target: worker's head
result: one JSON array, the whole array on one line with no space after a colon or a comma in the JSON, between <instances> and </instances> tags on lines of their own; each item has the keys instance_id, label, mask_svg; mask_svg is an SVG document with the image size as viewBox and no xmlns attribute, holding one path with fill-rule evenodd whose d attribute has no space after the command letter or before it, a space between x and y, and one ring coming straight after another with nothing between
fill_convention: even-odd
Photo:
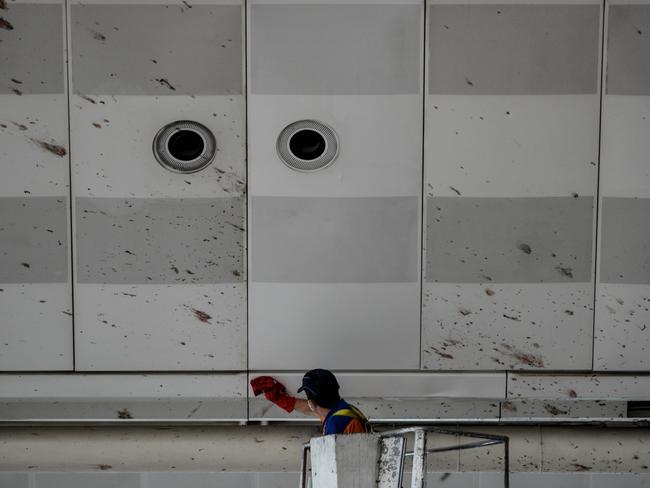
<instances>
[{"instance_id":1,"label":"worker's head","mask_svg":"<svg viewBox=\"0 0 650 488\"><path fill-rule=\"evenodd\" d=\"M339 385L335 377L330 371L322 369L314 369L307 372L302 379L302 385L298 392L304 391L308 399L321 408L330 409L340 400L339 391Z\"/></svg>"}]
</instances>

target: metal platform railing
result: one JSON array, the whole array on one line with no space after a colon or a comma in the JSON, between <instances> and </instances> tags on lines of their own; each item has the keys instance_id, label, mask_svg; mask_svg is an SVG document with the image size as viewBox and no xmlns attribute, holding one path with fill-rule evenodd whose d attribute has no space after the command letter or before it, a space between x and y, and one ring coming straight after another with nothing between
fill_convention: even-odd
<instances>
[{"instance_id":1,"label":"metal platform railing","mask_svg":"<svg viewBox=\"0 0 650 488\"><path fill-rule=\"evenodd\" d=\"M413 459L412 464L410 488L426 488L427 468L427 455L444 452L473 449L496 445L504 445L504 488L509 488L509 438L505 436L456 430L431 426L417 426L376 433L380 451L377 471L376 488L403 488L403 483L405 459L409 457ZM442 435L480 439L474 442L433 448L426 448L429 434L438 434ZM310 443L303 444L303 451L301 467L300 488L308 488L310 484ZM411 452L406 450L408 438L413 435Z\"/></svg>"}]
</instances>

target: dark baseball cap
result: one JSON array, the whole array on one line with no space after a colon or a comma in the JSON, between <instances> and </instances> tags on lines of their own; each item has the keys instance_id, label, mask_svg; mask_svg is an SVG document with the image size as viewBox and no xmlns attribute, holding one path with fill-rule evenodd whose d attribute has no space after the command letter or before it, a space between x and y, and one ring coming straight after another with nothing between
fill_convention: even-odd
<instances>
[{"instance_id":1,"label":"dark baseball cap","mask_svg":"<svg viewBox=\"0 0 650 488\"><path fill-rule=\"evenodd\" d=\"M298 390L298 392L306 391L308 398L313 398L317 404L319 399L338 399L339 385L333 373L328 370L320 369L313 369L304 374L302 381L302 385Z\"/></svg>"}]
</instances>

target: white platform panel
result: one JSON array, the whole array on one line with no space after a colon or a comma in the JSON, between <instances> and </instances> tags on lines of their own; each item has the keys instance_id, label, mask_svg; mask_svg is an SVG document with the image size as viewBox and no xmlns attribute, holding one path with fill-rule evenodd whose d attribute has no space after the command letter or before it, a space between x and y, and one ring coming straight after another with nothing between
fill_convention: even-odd
<instances>
[{"instance_id":1,"label":"white platform panel","mask_svg":"<svg viewBox=\"0 0 650 488\"><path fill-rule=\"evenodd\" d=\"M418 95L309 96L289 95L260 95L251 94L248 98L249 135L250 181L250 193L255 196L363 197L374 196L404 196L419 195L422 171L420 134L422 97ZM327 169L309 174L296 172L287 167L275 152L276 138L287 124L303 119L315 119L332 127L339 137L339 154L337 160Z\"/></svg>"},{"instance_id":2,"label":"white platform panel","mask_svg":"<svg viewBox=\"0 0 650 488\"><path fill-rule=\"evenodd\" d=\"M101 285L79 284L76 288L76 312L78 319L76 330L77 370L84 371L222 370L246 370L246 335L245 284L224 284L172 285Z\"/></svg>"},{"instance_id":3,"label":"white platform panel","mask_svg":"<svg viewBox=\"0 0 650 488\"><path fill-rule=\"evenodd\" d=\"M73 95L71 102L71 143L74 150L72 167L75 196L110 197L175 198L241 196L246 190L244 118L245 102L242 95L222 96L160 96L117 96ZM214 160L205 170L192 174L177 174L164 169L154 158L152 144L155 135L163 126L178 120L193 120L206 126L215 135L218 151Z\"/></svg>"},{"instance_id":4,"label":"white platform panel","mask_svg":"<svg viewBox=\"0 0 650 488\"><path fill-rule=\"evenodd\" d=\"M0 336L0 371L29 371L64 370L72 369L73 350L72 345L71 306L70 287L68 283L30 283L26 284L0 284L0 308L3 312L2 329Z\"/></svg>"},{"instance_id":5,"label":"white platform panel","mask_svg":"<svg viewBox=\"0 0 650 488\"><path fill-rule=\"evenodd\" d=\"M424 369L487 369L587 369L591 368L593 290L589 284L500 284L496 283L474 284L425 283L422 345L423 351L422 362Z\"/></svg>"},{"instance_id":6,"label":"white platform panel","mask_svg":"<svg viewBox=\"0 0 650 488\"><path fill-rule=\"evenodd\" d=\"M283 370L320 368L361 370L382 369L419 369L419 287L417 283L311 284L256 283L249 284L252 301L249 308L250 320L249 348L250 368L256 370L279 369Z\"/></svg>"}]
</instances>

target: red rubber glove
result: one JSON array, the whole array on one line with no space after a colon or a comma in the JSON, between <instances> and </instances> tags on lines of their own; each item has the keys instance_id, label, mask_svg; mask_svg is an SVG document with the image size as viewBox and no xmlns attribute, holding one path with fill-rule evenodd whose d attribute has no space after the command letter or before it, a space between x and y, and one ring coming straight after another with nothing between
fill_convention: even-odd
<instances>
[{"instance_id":1,"label":"red rubber glove","mask_svg":"<svg viewBox=\"0 0 650 488\"><path fill-rule=\"evenodd\" d=\"M263 376L252 379L250 383L254 393L256 396L263 392L266 398L284 410L290 413L294 410L296 402L296 398L292 397L287 394L286 389L283 385L273 378L268 376Z\"/></svg>"},{"instance_id":2,"label":"red rubber glove","mask_svg":"<svg viewBox=\"0 0 650 488\"><path fill-rule=\"evenodd\" d=\"M265 389L273 387L277 382L275 379L269 376L262 376L252 379L250 382L254 395L257 396L261 394Z\"/></svg>"}]
</instances>

